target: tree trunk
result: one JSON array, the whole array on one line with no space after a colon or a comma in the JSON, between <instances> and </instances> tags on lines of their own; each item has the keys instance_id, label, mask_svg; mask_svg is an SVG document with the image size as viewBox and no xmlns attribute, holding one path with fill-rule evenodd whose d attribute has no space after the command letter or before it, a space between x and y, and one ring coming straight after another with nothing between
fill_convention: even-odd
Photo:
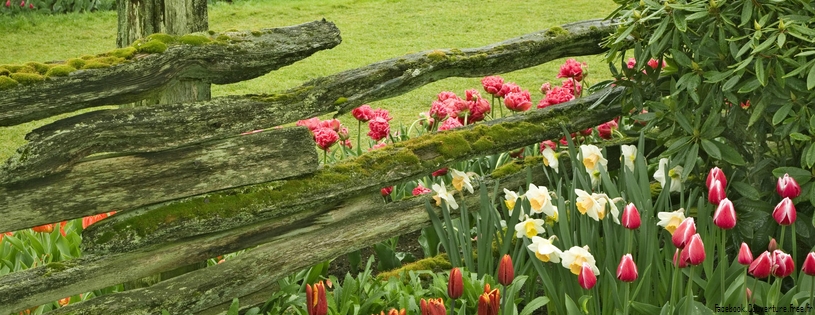
<instances>
[{"instance_id":1,"label":"tree trunk","mask_svg":"<svg viewBox=\"0 0 815 315\"><path fill-rule=\"evenodd\" d=\"M125 47L130 45L137 39L156 33L164 33L172 35L180 35L208 30L207 0L120 0L118 4L118 24L117 47ZM192 80L178 80L169 85L160 93L156 96L136 103L146 105L176 103L192 101L208 100L211 98L210 83Z\"/></svg>"}]
</instances>

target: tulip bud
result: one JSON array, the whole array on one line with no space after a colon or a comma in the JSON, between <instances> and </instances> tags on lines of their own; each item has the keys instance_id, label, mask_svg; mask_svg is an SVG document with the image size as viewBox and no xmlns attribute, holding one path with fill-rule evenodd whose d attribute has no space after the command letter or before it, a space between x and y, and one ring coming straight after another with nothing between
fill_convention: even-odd
<instances>
[{"instance_id":1,"label":"tulip bud","mask_svg":"<svg viewBox=\"0 0 815 315\"><path fill-rule=\"evenodd\" d=\"M711 186L713 181L716 180L720 181L721 185L723 188L727 186L727 180L725 175L721 169L717 167L714 167L710 172L706 180L706 187L710 189Z\"/></svg>"},{"instance_id":2,"label":"tulip bud","mask_svg":"<svg viewBox=\"0 0 815 315\"><path fill-rule=\"evenodd\" d=\"M12 1L8 0L7 1L5 4L6 7L10 7L11 3L11 2Z\"/></svg>"},{"instance_id":3,"label":"tulip bud","mask_svg":"<svg viewBox=\"0 0 815 315\"><path fill-rule=\"evenodd\" d=\"M776 240L773 238L771 238L768 244L768 251L772 252L776 250L778 246Z\"/></svg>"},{"instance_id":4,"label":"tulip bud","mask_svg":"<svg viewBox=\"0 0 815 315\"><path fill-rule=\"evenodd\" d=\"M748 301L752 301L752 292L749 288L745 288L745 291L746 297Z\"/></svg>"},{"instance_id":5,"label":"tulip bud","mask_svg":"<svg viewBox=\"0 0 815 315\"><path fill-rule=\"evenodd\" d=\"M450 273L449 277L448 286L448 296L453 299L457 299L461 297L463 293L463 281L462 274L459 268L453 268Z\"/></svg>"},{"instance_id":6,"label":"tulip bud","mask_svg":"<svg viewBox=\"0 0 815 315\"><path fill-rule=\"evenodd\" d=\"M789 197L785 197L775 208L772 214L773 218L781 225L792 225L796 219L797 213L795 207L793 203Z\"/></svg>"},{"instance_id":7,"label":"tulip bud","mask_svg":"<svg viewBox=\"0 0 815 315\"><path fill-rule=\"evenodd\" d=\"M744 265L749 265L753 262L753 257L748 245L746 243L742 242L738 256L738 260L739 264Z\"/></svg>"},{"instance_id":8,"label":"tulip bud","mask_svg":"<svg viewBox=\"0 0 815 315\"><path fill-rule=\"evenodd\" d=\"M677 249L673 257L673 263L675 267L681 268L685 268L687 265L686 261L682 258L683 254L681 254L682 249Z\"/></svg>"},{"instance_id":9,"label":"tulip bud","mask_svg":"<svg viewBox=\"0 0 815 315\"><path fill-rule=\"evenodd\" d=\"M806 257L804 263L803 262L802 272L810 276L815 276L815 252L810 252Z\"/></svg>"},{"instance_id":10,"label":"tulip bud","mask_svg":"<svg viewBox=\"0 0 815 315\"><path fill-rule=\"evenodd\" d=\"M709 188L708 200L711 204L718 205L721 200L726 198L726 194L724 188L719 180L714 179Z\"/></svg>"},{"instance_id":11,"label":"tulip bud","mask_svg":"<svg viewBox=\"0 0 815 315\"><path fill-rule=\"evenodd\" d=\"M683 251L683 253L687 252L686 262L692 265L696 265L700 264L705 260L706 256L704 245L701 239L701 237L698 233L693 235L690 241L687 246Z\"/></svg>"},{"instance_id":12,"label":"tulip bud","mask_svg":"<svg viewBox=\"0 0 815 315\"><path fill-rule=\"evenodd\" d=\"M622 215L621 224L625 228L633 230L639 228L641 224L641 218L636 206L632 203L627 204L625 207Z\"/></svg>"},{"instance_id":13,"label":"tulip bud","mask_svg":"<svg viewBox=\"0 0 815 315\"><path fill-rule=\"evenodd\" d=\"M325 287L323 281L320 281L312 286L307 284L306 288L307 310L308 315L327 315L327 303Z\"/></svg>"},{"instance_id":14,"label":"tulip bud","mask_svg":"<svg viewBox=\"0 0 815 315\"><path fill-rule=\"evenodd\" d=\"M773 260L774 262L772 270L773 275L777 277L783 278L791 275L795 268L795 265L792 259L791 255L785 253L779 250L773 252L774 259Z\"/></svg>"},{"instance_id":15,"label":"tulip bud","mask_svg":"<svg viewBox=\"0 0 815 315\"><path fill-rule=\"evenodd\" d=\"M420 302L421 315L446 315L446 309L443 301L441 298L431 299L426 300L422 298Z\"/></svg>"},{"instance_id":16,"label":"tulip bud","mask_svg":"<svg viewBox=\"0 0 815 315\"><path fill-rule=\"evenodd\" d=\"M735 211L733 207L733 203L728 199L724 198L719 204L714 214L713 223L720 228L727 230L728 229L732 229L736 224L736 215ZM717 181L713 184L717 183L719 182Z\"/></svg>"},{"instance_id":17,"label":"tulip bud","mask_svg":"<svg viewBox=\"0 0 815 315\"><path fill-rule=\"evenodd\" d=\"M505 286L511 284L514 278L514 270L512 261L511 257L506 253L502 258L499 264L498 275L498 282Z\"/></svg>"},{"instance_id":18,"label":"tulip bud","mask_svg":"<svg viewBox=\"0 0 815 315\"><path fill-rule=\"evenodd\" d=\"M625 254L622 258L620 263L617 269L617 278L624 282L633 282L638 278L638 274L637 267L635 263L631 254Z\"/></svg>"},{"instance_id":19,"label":"tulip bud","mask_svg":"<svg viewBox=\"0 0 815 315\"><path fill-rule=\"evenodd\" d=\"M771 273L772 269L772 259L769 251L765 251L754 260L750 265L747 271L752 275L757 278L764 278L768 277Z\"/></svg>"},{"instance_id":20,"label":"tulip bud","mask_svg":"<svg viewBox=\"0 0 815 315\"><path fill-rule=\"evenodd\" d=\"M389 196L392 192L394 188L394 186L391 186L383 188L382 187L381 192L380 190L382 196L385 197Z\"/></svg>"},{"instance_id":21,"label":"tulip bud","mask_svg":"<svg viewBox=\"0 0 815 315\"><path fill-rule=\"evenodd\" d=\"M397 310L392 308L387 314L388 315L406 315L406 309ZM384 311L381 311L381 315L386 315Z\"/></svg>"},{"instance_id":22,"label":"tulip bud","mask_svg":"<svg viewBox=\"0 0 815 315\"><path fill-rule=\"evenodd\" d=\"M675 246L681 249L685 247L690 240L692 236L696 233L696 228L694 220L691 216L682 221L674 232L672 236L672 240Z\"/></svg>"},{"instance_id":23,"label":"tulip bud","mask_svg":"<svg viewBox=\"0 0 815 315\"><path fill-rule=\"evenodd\" d=\"M582 266L581 270L578 276L578 281L580 286L588 291L590 289L596 284L597 280L596 276L594 272L589 264L584 262Z\"/></svg>"},{"instance_id":24,"label":"tulip bud","mask_svg":"<svg viewBox=\"0 0 815 315\"><path fill-rule=\"evenodd\" d=\"M25 5L25 1L21 1L20 6L20 7L24 7Z\"/></svg>"},{"instance_id":25,"label":"tulip bud","mask_svg":"<svg viewBox=\"0 0 815 315\"><path fill-rule=\"evenodd\" d=\"M54 229L54 224L44 224L46 225L37 226L32 228L32 229L34 232L43 233L51 233Z\"/></svg>"},{"instance_id":26,"label":"tulip bud","mask_svg":"<svg viewBox=\"0 0 815 315\"><path fill-rule=\"evenodd\" d=\"M779 178L777 184L777 193L783 198L795 198L799 196L801 192L801 188L797 182L794 178L789 176L789 174L785 174L784 176Z\"/></svg>"},{"instance_id":27,"label":"tulip bud","mask_svg":"<svg viewBox=\"0 0 815 315\"><path fill-rule=\"evenodd\" d=\"M490 290L488 283L485 287L485 292L479 297L477 313L479 315L497 315L499 310L500 300L500 294L498 289Z\"/></svg>"}]
</instances>

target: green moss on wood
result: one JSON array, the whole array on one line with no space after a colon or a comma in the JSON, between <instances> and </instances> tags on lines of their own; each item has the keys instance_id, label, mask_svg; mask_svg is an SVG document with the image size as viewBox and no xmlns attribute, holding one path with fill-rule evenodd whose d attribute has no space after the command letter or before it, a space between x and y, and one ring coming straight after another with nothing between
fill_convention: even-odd
<instances>
[{"instance_id":1,"label":"green moss on wood","mask_svg":"<svg viewBox=\"0 0 815 315\"><path fill-rule=\"evenodd\" d=\"M447 57L445 52L444 52L440 50L434 50L434 51L427 54L426 56L430 59L434 61L439 61L443 60Z\"/></svg>"},{"instance_id":2,"label":"green moss on wood","mask_svg":"<svg viewBox=\"0 0 815 315\"><path fill-rule=\"evenodd\" d=\"M3 64L5 65L0 65L0 67L7 69L10 73L18 72L17 71L23 66L19 65Z\"/></svg>"},{"instance_id":3,"label":"green moss on wood","mask_svg":"<svg viewBox=\"0 0 815 315\"><path fill-rule=\"evenodd\" d=\"M95 56L91 55L84 55L80 57L83 60L90 60L96 58Z\"/></svg>"},{"instance_id":4,"label":"green moss on wood","mask_svg":"<svg viewBox=\"0 0 815 315\"><path fill-rule=\"evenodd\" d=\"M569 31L568 31L563 28L559 26L554 26L546 31L546 35L553 37L566 36L570 34Z\"/></svg>"},{"instance_id":5,"label":"green moss on wood","mask_svg":"<svg viewBox=\"0 0 815 315\"><path fill-rule=\"evenodd\" d=\"M126 47L122 48L116 49L108 53L109 56L111 56L124 59L129 59L133 57L136 53L137 49L133 47Z\"/></svg>"},{"instance_id":6,"label":"green moss on wood","mask_svg":"<svg viewBox=\"0 0 815 315\"><path fill-rule=\"evenodd\" d=\"M144 42L148 42L156 40L161 42L165 44L172 44L176 42L176 40L175 36L170 35L162 33L156 33L150 35L146 37L146 41Z\"/></svg>"},{"instance_id":7,"label":"green moss on wood","mask_svg":"<svg viewBox=\"0 0 815 315\"><path fill-rule=\"evenodd\" d=\"M102 62L95 60L93 60L88 62L84 65L82 69L102 69L110 67L111 65L107 63Z\"/></svg>"},{"instance_id":8,"label":"green moss on wood","mask_svg":"<svg viewBox=\"0 0 815 315\"><path fill-rule=\"evenodd\" d=\"M42 63L34 62L31 62L24 64L34 69L36 73L41 74L43 75L47 73L50 67L47 65Z\"/></svg>"},{"instance_id":9,"label":"green moss on wood","mask_svg":"<svg viewBox=\"0 0 815 315\"><path fill-rule=\"evenodd\" d=\"M343 104L347 102L347 98L343 97L339 97L334 103L334 105L339 105Z\"/></svg>"},{"instance_id":10,"label":"green moss on wood","mask_svg":"<svg viewBox=\"0 0 815 315\"><path fill-rule=\"evenodd\" d=\"M386 280L392 278L401 278L402 274L406 274L410 271L419 271L428 270L436 273L446 271L452 268L446 253L443 253L434 257L425 258L412 263L407 264L397 269L390 271L379 273L376 277L381 280Z\"/></svg>"},{"instance_id":11,"label":"green moss on wood","mask_svg":"<svg viewBox=\"0 0 815 315\"><path fill-rule=\"evenodd\" d=\"M68 65L74 68L79 69L83 68L86 62L85 60L77 58L72 58L74 59L70 59L65 63Z\"/></svg>"},{"instance_id":12,"label":"green moss on wood","mask_svg":"<svg viewBox=\"0 0 815 315\"><path fill-rule=\"evenodd\" d=\"M482 151L487 150L493 147L494 147L495 144L490 137L487 136L479 138L476 142L473 143L472 148L477 151Z\"/></svg>"},{"instance_id":13,"label":"green moss on wood","mask_svg":"<svg viewBox=\"0 0 815 315\"><path fill-rule=\"evenodd\" d=\"M224 34L219 34L216 38L217 41L223 41L221 42L229 41L230 39L230 37Z\"/></svg>"},{"instance_id":14,"label":"green moss on wood","mask_svg":"<svg viewBox=\"0 0 815 315\"><path fill-rule=\"evenodd\" d=\"M151 54L156 53L162 53L167 50L167 46L164 42L157 40L151 40L145 43L137 45L136 48L138 52Z\"/></svg>"},{"instance_id":15,"label":"green moss on wood","mask_svg":"<svg viewBox=\"0 0 815 315\"><path fill-rule=\"evenodd\" d=\"M56 65L58 66L51 67L46 74L46 76L51 77L60 77L67 76L72 72L77 70L77 69L68 65Z\"/></svg>"},{"instance_id":16,"label":"green moss on wood","mask_svg":"<svg viewBox=\"0 0 815 315\"><path fill-rule=\"evenodd\" d=\"M11 79L13 79L23 85L27 85L36 83L44 81L45 77L42 75L34 73L12 73L10 76Z\"/></svg>"},{"instance_id":17,"label":"green moss on wood","mask_svg":"<svg viewBox=\"0 0 815 315\"><path fill-rule=\"evenodd\" d=\"M184 44L196 46L200 46L210 42L212 41L208 38L204 36L187 34L179 37L178 40L181 44Z\"/></svg>"},{"instance_id":18,"label":"green moss on wood","mask_svg":"<svg viewBox=\"0 0 815 315\"><path fill-rule=\"evenodd\" d=\"M4 67L0 67L0 76L6 76L10 75L11 71L10 71Z\"/></svg>"},{"instance_id":19,"label":"green moss on wood","mask_svg":"<svg viewBox=\"0 0 815 315\"><path fill-rule=\"evenodd\" d=\"M35 74L39 74L39 71L38 71L33 67L29 65L22 65L24 66L16 67L16 70L12 71L12 73L20 73Z\"/></svg>"},{"instance_id":20,"label":"green moss on wood","mask_svg":"<svg viewBox=\"0 0 815 315\"><path fill-rule=\"evenodd\" d=\"M5 89L7 89L15 87L20 83L13 79L8 76L0 76L0 90Z\"/></svg>"},{"instance_id":21,"label":"green moss on wood","mask_svg":"<svg viewBox=\"0 0 815 315\"><path fill-rule=\"evenodd\" d=\"M257 36L258 37L262 35L263 33L259 31L255 30L254 30L250 32L253 36Z\"/></svg>"},{"instance_id":22,"label":"green moss on wood","mask_svg":"<svg viewBox=\"0 0 815 315\"><path fill-rule=\"evenodd\" d=\"M491 178L496 179L502 178L519 172L523 169L523 162L518 160L514 160L511 162L498 167L490 174Z\"/></svg>"}]
</instances>

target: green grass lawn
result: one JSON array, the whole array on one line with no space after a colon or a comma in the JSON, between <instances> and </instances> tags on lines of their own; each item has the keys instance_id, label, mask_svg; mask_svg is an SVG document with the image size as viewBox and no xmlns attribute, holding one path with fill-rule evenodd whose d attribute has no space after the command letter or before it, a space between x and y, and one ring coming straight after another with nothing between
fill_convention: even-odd
<instances>
[{"instance_id":1,"label":"green grass lawn","mask_svg":"<svg viewBox=\"0 0 815 315\"><path fill-rule=\"evenodd\" d=\"M292 25L324 18L337 24L343 39L342 44L331 50L319 52L309 58L254 80L213 87L213 96L253 93L268 93L296 86L310 79L366 65L378 61L429 49L478 47L566 23L606 16L617 6L610 0L467 1L421 1L415 0L391 1L356 0L247 1L239 0L232 4L219 2L209 7L210 29L217 31L232 29L257 29ZM58 60L89 54L96 54L115 48L116 30L116 12L110 11L89 14L0 16L0 40L3 48L0 64ZM448 90L463 95L464 89L475 88L481 90L480 78L450 78L427 85L410 93L371 104L374 108L381 107L390 109L395 119L392 123L409 125L421 111L426 111L438 92ZM555 61L548 64L502 75L508 81L517 83L532 93L535 105L542 97L538 89L545 81L559 82L555 77L562 61ZM0 160L6 160L24 141L24 135L30 130L54 120L54 118L0 129ZM588 63L593 83L609 76L607 67L598 56L577 58ZM356 123L349 114L339 117L355 134Z\"/></svg>"}]
</instances>

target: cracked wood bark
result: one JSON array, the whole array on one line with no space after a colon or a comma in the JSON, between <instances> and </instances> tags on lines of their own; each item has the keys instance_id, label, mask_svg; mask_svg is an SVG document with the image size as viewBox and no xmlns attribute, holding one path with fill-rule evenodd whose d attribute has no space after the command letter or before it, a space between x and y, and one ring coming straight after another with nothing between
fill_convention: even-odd
<instances>
[{"instance_id":1,"label":"cracked wood bark","mask_svg":"<svg viewBox=\"0 0 815 315\"><path fill-rule=\"evenodd\" d=\"M77 159L96 152L157 150L256 129L274 126L335 111L345 112L361 104L395 96L432 82L449 77L475 77L512 71L544 63L561 57L597 54L606 50L600 46L604 37L616 29L607 22L593 20L564 25L563 29L543 31L478 48L457 50L453 49L421 52L380 62L309 81L301 86L280 94L232 96L213 99L212 101L93 112L62 120L35 130L26 137L30 142L19 149L0 171L0 182L11 182L39 176L68 167Z\"/></svg>"},{"instance_id":2,"label":"cracked wood bark","mask_svg":"<svg viewBox=\"0 0 815 315\"><path fill-rule=\"evenodd\" d=\"M0 313L13 312L59 299L66 296L108 286L247 247L260 246L224 263L186 274L149 287L101 297L62 308L51 314L154 314L166 309L172 314L200 312L216 307L228 307L232 299L251 295L272 285L279 279L305 267L376 243L384 239L412 232L430 225L422 197L386 204L377 192L325 205L321 208L297 213L278 221L258 222L235 230L205 235L147 250L105 256L91 255L71 261L51 264L10 274L0 277ZM503 178L499 182L486 180L488 187L498 184L502 187L514 190L526 183L527 173L522 171ZM466 203L469 209L476 210L479 203L479 194L469 194L459 203ZM541 166L533 167L534 180L539 183L547 182Z\"/></svg>"},{"instance_id":3,"label":"cracked wood bark","mask_svg":"<svg viewBox=\"0 0 815 315\"><path fill-rule=\"evenodd\" d=\"M164 53L148 55L144 58L103 69L77 71L66 77L53 78L41 83L4 90L0 95L0 126L8 126L95 106L133 102L153 96L175 80L200 80L207 83L224 84L238 82L254 78L307 57L318 51L333 48L341 42L339 31L333 23L324 20L305 23L300 25L262 30L254 34L248 31L223 33L231 38L228 44L208 44L200 46L182 45L171 46Z\"/></svg>"},{"instance_id":4,"label":"cracked wood bark","mask_svg":"<svg viewBox=\"0 0 815 315\"><path fill-rule=\"evenodd\" d=\"M0 209L0 231L10 231L115 210L124 210L219 190L281 179L315 171L319 162L312 135L306 127L282 128L152 153L142 153L90 158L76 165L69 171L9 185L0 185L0 194L3 205Z\"/></svg>"},{"instance_id":5,"label":"cracked wood bark","mask_svg":"<svg viewBox=\"0 0 815 315\"><path fill-rule=\"evenodd\" d=\"M268 184L262 184L210 195L205 204L201 198L192 198L158 207L137 209L120 214L92 226L83 233L83 251L93 253L124 252L159 243L211 232L227 230L254 222L276 218L300 211L318 208L363 193L377 190L398 182L427 175L444 165L480 156L499 153L545 140L561 137L561 125L572 131L582 130L610 120L619 115L621 109L619 104L589 108L603 102L609 103L623 92L623 87L604 90L588 97L534 111L440 133L429 134L402 142L324 168L317 172L292 179Z\"/></svg>"},{"instance_id":6,"label":"cracked wood bark","mask_svg":"<svg viewBox=\"0 0 815 315\"><path fill-rule=\"evenodd\" d=\"M347 216L335 215L342 209L353 209L360 206L356 201L348 201L339 204L333 203L318 209L300 212L272 221L257 222L237 229L195 237L178 242L165 244L128 253L108 255L90 255L70 261L51 264L17 272L0 277L0 314L16 311L56 300L63 297L106 287L172 269L176 266L189 264L216 256L276 240L300 244L298 240L289 238L300 234L296 231L319 231L323 226L307 227L315 222L330 225L342 229ZM525 170L501 178L497 181L486 179L490 193L495 185L514 190L526 184L527 176ZM412 209L418 211L423 209L422 202L416 198L385 205L384 213L390 213L393 221L402 220L392 216L401 214L400 209ZM217 313L218 309L228 309L231 298L238 297L244 302L247 295L224 295L222 303L212 302L209 307L201 305L202 312L209 314ZM548 180L539 165L533 168L533 181L540 185L548 185ZM618 142L609 147L609 171L619 167L619 159L614 159L612 151L619 155ZM261 282L241 293L256 297L252 290L267 290ZM415 231L430 223L425 220L403 233ZM476 209L477 200L467 199L469 209ZM291 271L278 273L283 276L299 269L295 266L287 266ZM270 279L264 276L272 286L280 276ZM374 203L372 209L377 210L383 207L381 203ZM318 258L315 262L334 258L325 255L326 259ZM354 250L348 247L340 255ZM301 246L300 250L317 251ZM380 239L392 237L397 234L390 234ZM358 222L347 226L355 226L365 222ZM367 244L355 244L359 249ZM568 166L568 160L562 160L563 164ZM474 198L478 195L467 195L467 198ZM296 252L293 257L301 257ZM377 200L381 198L369 197Z\"/></svg>"},{"instance_id":7,"label":"cracked wood bark","mask_svg":"<svg viewBox=\"0 0 815 315\"><path fill-rule=\"evenodd\" d=\"M135 40L156 33L164 33L172 35L181 35L191 33L207 31L208 23L207 0L119 0L117 4L118 22L117 47L123 47L130 46ZM180 102L210 100L211 96L211 88L209 83L201 80L179 79L173 79L156 95L136 103L142 105L166 104Z\"/></svg>"}]
</instances>

